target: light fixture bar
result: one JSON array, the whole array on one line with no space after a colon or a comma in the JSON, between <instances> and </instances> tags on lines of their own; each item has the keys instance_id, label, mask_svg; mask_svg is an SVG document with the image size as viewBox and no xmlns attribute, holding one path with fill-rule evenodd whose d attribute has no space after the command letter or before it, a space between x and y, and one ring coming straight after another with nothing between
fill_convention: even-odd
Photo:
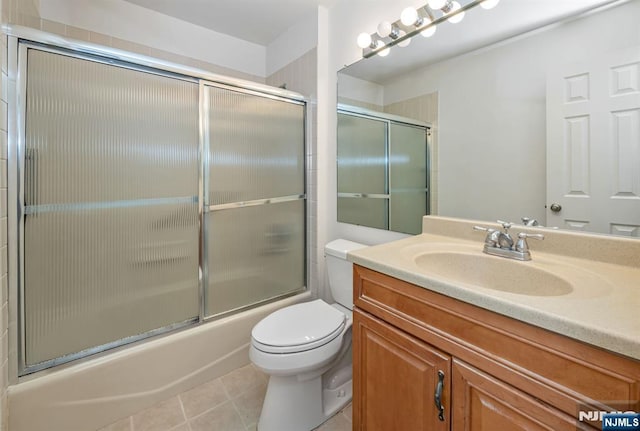
<instances>
[{"instance_id":1,"label":"light fixture bar","mask_svg":"<svg viewBox=\"0 0 640 431\"><path fill-rule=\"evenodd\" d=\"M422 8L424 10L427 16L431 22L432 22L436 20L433 9L427 4ZM425 28L429 27L428 26L424 26L424 28L420 30L422 30Z\"/></svg>"},{"instance_id":2,"label":"light fixture bar","mask_svg":"<svg viewBox=\"0 0 640 431\"><path fill-rule=\"evenodd\" d=\"M474 0L449 14L444 14L440 17L431 21L427 26L417 27L413 25L409 26L405 26L400 19L392 23L392 26L405 30L407 33L394 39L392 38L384 38L388 40L381 47L375 48L368 47L363 49L363 58L369 58L377 54L382 50L387 49L416 35L429 28L446 21L452 17L471 9L477 6L485 0ZM429 18L433 17L431 11L427 4L422 8L424 8Z\"/></svg>"}]
</instances>

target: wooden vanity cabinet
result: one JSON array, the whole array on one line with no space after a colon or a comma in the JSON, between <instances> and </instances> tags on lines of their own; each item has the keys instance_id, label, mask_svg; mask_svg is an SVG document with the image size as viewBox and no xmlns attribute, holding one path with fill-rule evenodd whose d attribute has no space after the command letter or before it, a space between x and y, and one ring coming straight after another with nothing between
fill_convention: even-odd
<instances>
[{"instance_id":1,"label":"wooden vanity cabinet","mask_svg":"<svg viewBox=\"0 0 640 431\"><path fill-rule=\"evenodd\" d=\"M356 310L353 328L353 350L360 353L354 356L354 370L358 370L358 384L354 386L354 398L361 401L353 405L354 429L373 431L406 430L419 430L442 431L449 429L449 411L445 410L441 420L434 400L435 390L440 381L439 371L443 377L441 397L443 405L449 405L450 395L451 357L419 340L371 316Z\"/></svg>"},{"instance_id":2,"label":"wooden vanity cabinet","mask_svg":"<svg viewBox=\"0 0 640 431\"><path fill-rule=\"evenodd\" d=\"M457 431L503 430L507 431L556 431L565 430L576 431L577 427L575 418L565 414L550 406L540 402L527 394L512 387L494 377L458 360L454 360L452 371L452 430ZM585 424L583 429L592 429Z\"/></svg>"},{"instance_id":3,"label":"wooden vanity cabinet","mask_svg":"<svg viewBox=\"0 0 640 431\"><path fill-rule=\"evenodd\" d=\"M459 431L554 430L599 429L599 424L578 421L579 410L640 410L640 362L454 299L354 264L353 383L353 429L358 431L451 430ZM435 400L440 370L444 374L441 399L444 407L444 421L439 420Z\"/></svg>"}]
</instances>

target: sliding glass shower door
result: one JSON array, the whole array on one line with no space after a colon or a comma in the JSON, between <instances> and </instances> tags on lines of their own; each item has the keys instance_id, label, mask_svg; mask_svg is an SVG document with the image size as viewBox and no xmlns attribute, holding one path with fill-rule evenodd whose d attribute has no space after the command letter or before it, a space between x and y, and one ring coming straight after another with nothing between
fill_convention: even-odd
<instances>
[{"instance_id":1,"label":"sliding glass shower door","mask_svg":"<svg viewBox=\"0 0 640 431\"><path fill-rule=\"evenodd\" d=\"M389 228L388 152L388 122L384 120L338 112L338 121L337 176L338 190L337 207L338 221L384 229Z\"/></svg>"},{"instance_id":2,"label":"sliding glass shower door","mask_svg":"<svg viewBox=\"0 0 640 431\"><path fill-rule=\"evenodd\" d=\"M343 107L338 109L337 156L337 176L338 190L337 209L338 221L348 223L410 234L419 234L422 230L422 219L425 214L429 214L428 189L429 174L428 163L428 128L426 124L413 124L412 120L389 114L350 107L352 112Z\"/></svg>"},{"instance_id":3,"label":"sliding glass shower door","mask_svg":"<svg viewBox=\"0 0 640 431\"><path fill-rule=\"evenodd\" d=\"M11 246L18 257L16 284L19 328L19 374L25 374L248 307L306 289L305 101L298 99L217 83L118 60L20 42L18 61L19 126L13 146L16 177L9 181L19 202L14 207L18 232Z\"/></svg>"},{"instance_id":4,"label":"sliding glass shower door","mask_svg":"<svg viewBox=\"0 0 640 431\"><path fill-rule=\"evenodd\" d=\"M304 147L299 143L304 141L304 105L299 102L249 92L229 87L206 85L204 89L208 120L206 141L208 161L205 173L205 237L207 270L205 289L205 316L218 315L303 289L305 285L305 232Z\"/></svg>"},{"instance_id":5,"label":"sliding glass shower door","mask_svg":"<svg viewBox=\"0 0 640 431\"><path fill-rule=\"evenodd\" d=\"M197 318L199 313L198 268L199 262L198 243L198 86L195 82L30 48L27 57L24 157L24 206L23 311L25 344L23 353L26 367Z\"/></svg>"},{"instance_id":6,"label":"sliding glass shower door","mask_svg":"<svg viewBox=\"0 0 640 431\"><path fill-rule=\"evenodd\" d=\"M422 215L429 214L428 195L428 169L427 132L426 128L402 123L390 122L389 167L389 186L390 190L389 211L389 229L393 231L402 232L416 235L422 232Z\"/></svg>"}]
</instances>

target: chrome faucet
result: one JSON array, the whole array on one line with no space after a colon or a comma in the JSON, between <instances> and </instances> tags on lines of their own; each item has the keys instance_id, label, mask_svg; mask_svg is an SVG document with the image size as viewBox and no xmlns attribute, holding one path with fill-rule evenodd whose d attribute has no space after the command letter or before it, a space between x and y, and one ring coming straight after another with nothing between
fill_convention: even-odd
<instances>
[{"instance_id":1,"label":"chrome faucet","mask_svg":"<svg viewBox=\"0 0 640 431\"><path fill-rule=\"evenodd\" d=\"M501 224L503 228L503 232L500 232L498 239L498 244L501 249L509 249L513 248L514 241L510 234L508 233L508 229L512 228L512 223L499 220L497 222Z\"/></svg>"},{"instance_id":2,"label":"chrome faucet","mask_svg":"<svg viewBox=\"0 0 640 431\"><path fill-rule=\"evenodd\" d=\"M536 219L528 217L522 217L521 220L523 225L526 226L539 226L539 222Z\"/></svg>"},{"instance_id":3,"label":"chrome faucet","mask_svg":"<svg viewBox=\"0 0 640 431\"><path fill-rule=\"evenodd\" d=\"M528 234L524 232L519 233L517 241L514 246L514 240L507 230L512 227L512 223L497 220L503 227L502 231L497 230L480 226L474 226L472 229L487 232L485 239L483 252L488 254L518 260L525 261L532 260L527 241L528 237L539 240L544 240L543 234Z\"/></svg>"}]
</instances>

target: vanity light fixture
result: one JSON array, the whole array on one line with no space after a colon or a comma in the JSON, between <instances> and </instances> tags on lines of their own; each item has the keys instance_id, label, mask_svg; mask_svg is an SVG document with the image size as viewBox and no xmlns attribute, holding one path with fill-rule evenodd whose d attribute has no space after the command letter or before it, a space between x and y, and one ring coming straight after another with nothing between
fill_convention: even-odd
<instances>
[{"instance_id":1,"label":"vanity light fixture","mask_svg":"<svg viewBox=\"0 0 640 431\"><path fill-rule=\"evenodd\" d=\"M484 0L484 1L480 3L480 6L485 9L490 9L494 8L498 4L500 0Z\"/></svg>"},{"instance_id":2,"label":"vanity light fixture","mask_svg":"<svg viewBox=\"0 0 640 431\"><path fill-rule=\"evenodd\" d=\"M436 29L435 25L429 26L433 21L434 17L432 11L425 6L424 9L424 16L421 16L416 9L412 7L408 7L403 10L400 17L400 22L406 27L410 29L425 29L420 32L424 37L430 37L435 33ZM401 41L397 44L402 47L408 45L408 42L406 45L402 44L406 41ZM407 33L401 30L399 30L405 34ZM411 40L408 37L407 40Z\"/></svg>"},{"instance_id":3,"label":"vanity light fixture","mask_svg":"<svg viewBox=\"0 0 640 431\"><path fill-rule=\"evenodd\" d=\"M383 21L378 25L376 33L372 35L366 33L362 33L358 36L357 41L358 46L363 49L368 49L376 52L379 56L384 57L388 55L390 51L389 47L387 47L383 39L387 38L393 41L400 39L397 44L402 47L406 47L410 42L409 38L405 38L406 32L400 29L396 24L392 24L387 21Z\"/></svg>"},{"instance_id":4,"label":"vanity light fixture","mask_svg":"<svg viewBox=\"0 0 640 431\"><path fill-rule=\"evenodd\" d=\"M405 47L409 45L411 41L411 39L409 38L405 38L405 39L399 42L398 41L398 46L403 47ZM399 30L399 37L402 37L406 35L406 32L403 30Z\"/></svg>"},{"instance_id":5,"label":"vanity light fixture","mask_svg":"<svg viewBox=\"0 0 640 431\"><path fill-rule=\"evenodd\" d=\"M430 37L434 35L436 31L436 25L428 25L431 24L433 20L429 18L424 19L429 21L424 25L425 29L420 32L421 35L426 38Z\"/></svg>"},{"instance_id":6,"label":"vanity light fixture","mask_svg":"<svg viewBox=\"0 0 640 431\"><path fill-rule=\"evenodd\" d=\"M360 48L364 49L367 48L371 48L372 42L372 36L367 33L360 33L358 36L357 40L357 44ZM375 48L375 45L373 45L373 48Z\"/></svg>"},{"instance_id":7,"label":"vanity light fixture","mask_svg":"<svg viewBox=\"0 0 640 431\"><path fill-rule=\"evenodd\" d=\"M376 51L377 49L377 54L382 57L386 57L390 52L390 48L387 47L385 48L386 45L380 40L379 39L376 43L377 46Z\"/></svg>"},{"instance_id":8,"label":"vanity light fixture","mask_svg":"<svg viewBox=\"0 0 640 431\"><path fill-rule=\"evenodd\" d=\"M394 22L383 21L377 26L377 30L374 34L362 33L357 37L357 44L363 51L363 57L368 58L374 55L387 56L390 51L390 47L397 45L403 47L408 45L411 37L419 33L425 37L431 37L436 31L437 25L445 21L458 24L464 17L466 11L480 4L485 9L490 9L496 6L500 0L472 0L462 6L458 0L428 0L427 4L418 9L411 7L405 8L400 15L400 19Z\"/></svg>"},{"instance_id":9,"label":"vanity light fixture","mask_svg":"<svg viewBox=\"0 0 640 431\"><path fill-rule=\"evenodd\" d=\"M412 7L406 7L402 12L400 18L401 23L407 27L412 26L420 27L422 24L422 20L419 15L416 9Z\"/></svg>"},{"instance_id":10,"label":"vanity light fixture","mask_svg":"<svg viewBox=\"0 0 640 431\"><path fill-rule=\"evenodd\" d=\"M446 4L446 9L441 9L446 15L452 16L447 20L452 23L457 23L461 22L464 17L465 13L464 11L457 13L456 12L461 9L461 5L456 1L452 1Z\"/></svg>"},{"instance_id":11,"label":"vanity light fixture","mask_svg":"<svg viewBox=\"0 0 640 431\"><path fill-rule=\"evenodd\" d=\"M379 55L379 56L384 57L388 55L390 51L389 47L385 48L385 44L379 37L370 35L367 33L361 33L357 39L357 45L364 50L368 50L373 51Z\"/></svg>"},{"instance_id":12,"label":"vanity light fixture","mask_svg":"<svg viewBox=\"0 0 640 431\"><path fill-rule=\"evenodd\" d=\"M377 34L382 38L386 37L391 35L391 34L394 29L392 25L389 21L383 21L378 25L377 30Z\"/></svg>"},{"instance_id":13,"label":"vanity light fixture","mask_svg":"<svg viewBox=\"0 0 640 431\"><path fill-rule=\"evenodd\" d=\"M447 0L429 0L427 4L431 9L435 10L442 9L447 4Z\"/></svg>"}]
</instances>

